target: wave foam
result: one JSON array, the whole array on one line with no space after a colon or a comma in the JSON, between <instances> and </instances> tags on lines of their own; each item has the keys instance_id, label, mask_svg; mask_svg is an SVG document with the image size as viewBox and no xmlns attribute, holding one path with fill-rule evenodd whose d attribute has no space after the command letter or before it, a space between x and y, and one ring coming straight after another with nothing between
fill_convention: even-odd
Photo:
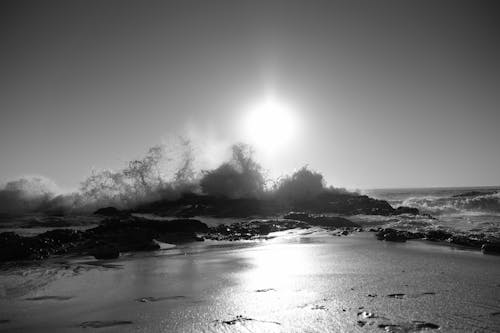
<instances>
[{"instance_id":1,"label":"wave foam","mask_svg":"<svg viewBox=\"0 0 500 333\"><path fill-rule=\"evenodd\" d=\"M403 205L417 208L423 212L438 215L453 215L451 214L468 215L495 214L500 214L500 192L488 193L483 195L479 195L467 197L412 197L403 201Z\"/></svg>"}]
</instances>

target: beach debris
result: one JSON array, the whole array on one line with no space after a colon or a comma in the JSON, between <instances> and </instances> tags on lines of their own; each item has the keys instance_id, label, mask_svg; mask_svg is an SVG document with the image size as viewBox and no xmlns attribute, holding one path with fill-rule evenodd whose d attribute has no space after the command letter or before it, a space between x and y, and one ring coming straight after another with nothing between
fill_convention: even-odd
<instances>
[{"instance_id":1,"label":"beach debris","mask_svg":"<svg viewBox=\"0 0 500 333\"><path fill-rule=\"evenodd\" d=\"M376 317L374 313L369 312L365 311L362 311L357 313L358 317L360 317L364 319L374 318Z\"/></svg>"},{"instance_id":2,"label":"beach debris","mask_svg":"<svg viewBox=\"0 0 500 333\"><path fill-rule=\"evenodd\" d=\"M433 323L421 321L413 321L409 323L395 324L379 324L378 327L384 330L389 333L410 332L414 332L430 330L438 329L441 327L438 325Z\"/></svg>"},{"instance_id":3,"label":"beach debris","mask_svg":"<svg viewBox=\"0 0 500 333\"><path fill-rule=\"evenodd\" d=\"M387 297L392 298L401 299L405 297L406 295L402 293L393 293L395 294L391 294L387 295Z\"/></svg>"},{"instance_id":4,"label":"beach debris","mask_svg":"<svg viewBox=\"0 0 500 333\"><path fill-rule=\"evenodd\" d=\"M109 321L90 321L82 322L79 326L79 327L86 328L101 328L117 326L128 325L133 324L133 322L131 321L115 320L111 320Z\"/></svg>"},{"instance_id":5,"label":"beach debris","mask_svg":"<svg viewBox=\"0 0 500 333\"><path fill-rule=\"evenodd\" d=\"M368 294L367 297L371 297L372 298L377 297L377 294Z\"/></svg>"},{"instance_id":6,"label":"beach debris","mask_svg":"<svg viewBox=\"0 0 500 333\"><path fill-rule=\"evenodd\" d=\"M156 302L166 300L173 300L186 298L186 296L166 296L164 297L145 297L136 299L137 302L147 303L150 302Z\"/></svg>"},{"instance_id":7,"label":"beach debris","mask_svg":"<svg viewBox=\"0 0 500 333\"><path fill-rule=\"evenodd\" d=\"M492 316L499 316L500 315L500 311L499 312L495 312L489 314Z\"/></svg>"},{"instance_id":8,"label":"beach debris","mask_svg":"<svg viewBox=\"0 0 500 333\"><path fill-rule=\"evenodd\" d=\"M276 291L276 289L272 288L266 288L262 289L258 289L254 291L260 293L272 291Z\"/></svg>"},{"instance_id":9,"label":"beach debris","mask_svg":"<svg viewBox=\"0 0 500 333\"><path fill-rule=\"evenodd\" d=\"M357 323L357 325L361 327L365 326L367 322L366 321L358 320Z\"/></svg>"},{"instance_id":10,"label":"beach debris","mask_svg":"<svg viewBox=\"0 0 500 333\"><path fill-rule=\"evenodd\" d=\"M62 301L68 300L74 298L74 296L61 296L45 295L47 296L42 296L27 298L25 298L25 300L34 301L53 300Z\"/></svg>"},{"instance_id":11,"label":"beach debris","mask_svg":"<svg viewBox=\"0 0 500 333\"><path fill-rule=\"evenodd\" d=\"M281 325L281 323L273 321L268 321L255 319L253 318L245 317L242 315L238 315L234 318L229 320L216 320L213 322L220 323L226 325L244 324L245 322L252 321L263 323L267 323L272 324Z\"/></svg>"},{"instance_id":12,"label":"beach debris","mask_svg":"<svg viewBox=\"0 0 500 333\"><path fill-rule=\"evenodd\" d=\"M323 305L313 305L311 308L311 310L327 310L327 308Z\"/></svg>"}]
</instances>

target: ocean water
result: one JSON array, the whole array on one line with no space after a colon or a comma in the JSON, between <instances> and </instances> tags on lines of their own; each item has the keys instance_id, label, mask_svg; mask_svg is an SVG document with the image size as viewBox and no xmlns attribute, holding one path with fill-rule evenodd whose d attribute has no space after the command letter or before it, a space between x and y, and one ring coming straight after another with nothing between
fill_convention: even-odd
<instances>
[{"instance_id":1,"label":"ocean water","mask_svg":"<svg viewBox=\"0 0 500 333\"><path fill-rule=\"evenodd\" d=\"M417 208L423 214L428 214L434 218L424 216L411 216L405 215L397 217L360 217L360 221L411 230L444 229L454 232L471 233L482 233L498 237L500 236L500 187L458 187L456 188L433 188L381 189L367 190L362 193L372 197L388 201L393 207L406 206ZM478 194L469 196L461 196L469 192L479 192Z\"/></svg>"}]
</instances>

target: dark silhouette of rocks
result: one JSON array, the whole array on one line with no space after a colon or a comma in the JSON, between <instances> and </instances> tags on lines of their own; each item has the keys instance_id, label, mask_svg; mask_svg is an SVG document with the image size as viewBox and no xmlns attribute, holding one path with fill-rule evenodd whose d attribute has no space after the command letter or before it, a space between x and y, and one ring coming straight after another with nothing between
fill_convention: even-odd
<instances>
[{"instance_id":1,"label":"dark silhouette of rocks","mask_svg":"<svg viewBox=\"0 0 500 333\"><path fill-rule=\"evenodd\" d=\"M394 209L387 201L371 198L365 195L360 195L356 193L325 190L321 193L306 199L291 202L279 200L275 198L266 199L248 198L237 198L237 199L189 193L176 200L162 200L140 206L135 209L134 213L152 213L167 216L187 217L202 216L225 217L237 217L270 216L290 211L300 211L317 214L334 214L347 216L360 214L369 215L381 215L386 216L404 214L419 214L418 208L400 207Z\"/></svg>"},{"instance_id":2,"label":"dark silhouette of rocks","mask_svg":"<svg viewBox=\"0 0 500 333\"><path fill-rule=\"evenodd\" d=\"M414 232L398 230L390 228L384 229L369 229L377 233L375 235L378 240L382 240L396 242L405 242L412 239L421 239L436 242L446 242L455 245L470 248L480 249L485 254L500 254L500 239L489 237L483 234L455 235L443 230L431 230L424 232Z\"/></svg>"},{"instance_id":3,"label":"dark silhouette of rocks","mask_svg":"<svg viewBox=\"0 0 500 333\"><path fill-rule=\"evenodd\" d=\"M398 206L393 213L393 215L407 214L414 215L419 215L419 210L416 208L409 207L403 206Z\"/></svg>"},{"instance_id":4,"label":"dark silhouette of rocks","mask_svg":"<svg viewBox=\"0 0 500 333\"><path fill-rule=\"evenodd\" d=\"M427 240L432 241L443 241L449 239L452 235L451 233L441 230L430 230L426 232L425 237Z\"/></svg>"},{"instance_id":5,"label":"dark silhouette of rocks","mask_svg":"<svg viewBox=\"0 0 500 333\"><path fill-rule=\"evenodd\" d=\"M119 252L159 250L159 245L153 241L154 239L171 243L177 243L196 240L197 233L205 233L209 231L208 226L200 221L187 219L180 219L168 221L153 221L135 217L114 218L103 221L99 226L85 231L79 231L68 229L58 229L46 232L33 237L23 237L11 232L0 233L0 261L29 260L40 260L56 254L69 254L92 255L99 259L117 258Z\"/></svg>"},{"instance_id":6,"label":"dark silhouette of rocks","mask_svg":"<svg viewBox=\"0 0 500 333\"><path fill-rule=\"evenodd\" d=\"M123 214L123 212L114 207L106 207L96 210L93 214L95 215L108 216L118 216Z\"/></svg>"},{"instance_id":7,"label":"dark silhouette of rocks","mask_svg":"<svg viewBox=\"0 0 500 333\"><path fill-rule=\"evenodd\" d=\"M495 254L500 255L500 241L496 241L498 242L488 242L484 243L481 247L481 251L485 254Z\"/></svg>"},{"instance_id":8,"label":"dark silhouette of rocks","mask_svg":"<svg viewBox=\"0 0 500 333\"><path fill-rule=\"evenodd\" d=\"M318 226L336 228L351 227L355 228L359 227L359 225L345 218L336 216L323 216L325 215L316 216L311 214L299 212L300 213L293 212L284 216L285 220L286 219L301 221L306 222L310 225L314 226Z\"/></svg>"},{"instance_id":9,"label":"dark silhouette of rocks","mask_svg":"<svg viewBox=\"0 0 500 333\"><path fill-rule=\"evenodd\" d=\"M387 229L383 229L379 231L376 233L376 237L378 240L382 240L396 242L406 242L407 239L409 239L408 234L407 232L389 228Z\"/></svg>"},{"instance_id":10,"label":"dark silhouette of rocks","mask_svg":"<svg viewBox=\"0 0 500 333\"><path fill-rule=\"evenodd\" d=\"M115 259L119 257L120 253L118 247L114 245L110 244L105 244L107 245L101 245L96 247L91 251L91 255L92 255L97 259Z\"/></svg>"},{"instance_id":11,"label":"dark silhouette of rocks","mask_svg":"<svg viewBox=\"0 0 500 333\"><path fill-rule=\"evenodd\" d=\"M257 220L234 223L227 225L220 225L210 229L210 232L205 236L209 239L218 240L227 240L231 241L242 240L248 240L260 238L267 235L272 232L287 230L297 228L309 228L310 226L308 223L300 221L283 219L278 219L274 220Z\"/></svg>"}]
</instances>

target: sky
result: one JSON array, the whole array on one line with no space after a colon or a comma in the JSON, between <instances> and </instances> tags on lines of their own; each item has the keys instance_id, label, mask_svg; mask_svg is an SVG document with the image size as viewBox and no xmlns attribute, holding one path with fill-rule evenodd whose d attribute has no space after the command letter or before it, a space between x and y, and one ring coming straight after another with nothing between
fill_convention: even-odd
<instances>
[{"instance_id":1,"label":"sky","mask_svg":"<svg viewBox=\"0 0 500 333\"><path fill-rule=\"evenodd\" d=\"M127 160L141 156L149 147L177 135L190 136L213 161L223 147L248 138L249 126L245 121L250 109L272 94L294 119L294 129L280 145L264 144L272 136L259 136L259 126L250 132L259 144L255 154L271 175L286 174L305 165L322 172L330 185L355 188L500 185L500 46L498 42L500 14L493 1L346 1L189 1L92 1L2 1L0 11L0 183L26 175L44 175L64 188L73 189L94 169L123 167ZM282 131L279 124L271 123L276 129L276 139Z\"/></svg>"}]
</instances>

